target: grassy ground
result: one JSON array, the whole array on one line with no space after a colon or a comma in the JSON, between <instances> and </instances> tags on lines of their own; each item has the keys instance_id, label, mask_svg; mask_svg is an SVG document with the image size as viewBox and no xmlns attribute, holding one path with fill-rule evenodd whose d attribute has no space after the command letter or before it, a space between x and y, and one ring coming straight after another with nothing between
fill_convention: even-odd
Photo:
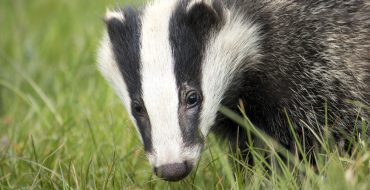
<instances>
[{"instance_id":1,"label":"grassy ground","mask_svg":"<svg viewBox=\"0 0 370 190\"><path fill-rule=\"evenodd\" d=\"M177 183L170 183L159 180L153 176L136 133L118 99L99 74L95 64L95 49L103 27L101 19L106 7L116 5L117 1L59 0L0 0L0 189L164 189L214 189L242 189L246 188L265 189L370 189L370 150L365 142L359 142L353 155L341 155L335 150L319 155L321 159L316 170L303 161L296 163L296 167L277 161L280 169L275 171L274 166L265 162L257 151L253 154L257 161L256 167L250 168L243 161L228 154L224 147L217 144L212 136L208 139L208 143L197 169L184 181ZM270 173L266 168L272 167ZM131 3L126 1L119 4Z\"/></svg>"}]
</instances>

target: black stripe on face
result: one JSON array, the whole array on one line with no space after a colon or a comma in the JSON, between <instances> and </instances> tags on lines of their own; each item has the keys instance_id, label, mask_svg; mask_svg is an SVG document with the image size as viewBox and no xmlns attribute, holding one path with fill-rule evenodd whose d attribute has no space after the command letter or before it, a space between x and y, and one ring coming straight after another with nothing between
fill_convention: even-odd
<instances>
[{"instance_id":1,"label":"black stripe on face","mask_svg":"<svg viewBox=\"0 0 370 190\"><path fill-rule=\"evenodd\" d=\"M189 1L180 1L175 11L170 20L169 30L170 35L169 37L174 59L174 71L175 73L177 86L179 90L179 104L178 117L183 139L186 146L190 146L203 142L198 128L199 122L199 118L202 105L201 103L202 95L201 84L202 62L207 40L207 35L222 21L219 12L221 10L219 4L216 4L217 10L203 3L194 4L188 11L187 8ZM189 93L196 93L200 100L199 104L190 107L188 103L189 97Z\"/></svg>"},{"instance_id":2,"label":"black stripe on face","mask_svg":"<svg viewBox=\"0 0 370 190\"><path fill-rule=\"evenodd\" d=\"M110 40L112 44L113 51L121 73L126 84L130 99L132 114L136 120L138 128L143 140L145 151L149 152L152 150L151 133L151 127L149 118L146 113L144 103L142 100L142 92L140 70L141 70L140 59L140 54L141 22L139 13L131 7L126 8L121 10L124 16L124 21L114 18L107 20L106 21L107 28Z\"/></svg>"}]
</instances>

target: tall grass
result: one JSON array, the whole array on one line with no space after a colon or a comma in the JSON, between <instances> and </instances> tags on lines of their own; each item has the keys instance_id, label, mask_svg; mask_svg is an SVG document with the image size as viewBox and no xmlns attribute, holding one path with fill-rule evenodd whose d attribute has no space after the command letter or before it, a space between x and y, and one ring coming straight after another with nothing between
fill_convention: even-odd
<instances>
[{"instance_id":1,"label":"tall grass","mask_svg":"<svg viewBox=\"0 0 370 190\"><path fill-rule=\"evenodd\" d=\"M248 143L256 166L251 167L239 154L228 154L228 144L220 143L213 135L209 136L202 158L194 171L186 180L176 183L165 182L153 176L151 169L146 160L142 147L134 129L119 101L97 71L95 63L95 50L103 28L101 18L106 8L121 4L138 4L138 1L92 1L82 0L78 1L60 0L56 1L40 0L1 0L0 5L0 189L214 189L242 189L246 188L259 189L370 189L370 153L367 138L354 142L355 148L352 154L342 154L334 148L329 148L321 154L317 155L319 159L318 166L314 168L304 160L297 159L297 155L291 155L270 138L259 131L244 118L237 117L230 112L224 111L255 135L259 135L266 147L255 147L252 141Z\"/></svg>"}]
</instances>

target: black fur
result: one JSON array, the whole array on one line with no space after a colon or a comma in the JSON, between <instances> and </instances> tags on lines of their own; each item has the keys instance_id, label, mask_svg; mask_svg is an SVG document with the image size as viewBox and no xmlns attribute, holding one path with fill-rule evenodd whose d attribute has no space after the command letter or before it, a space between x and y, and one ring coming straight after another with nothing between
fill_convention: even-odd
<instances>
[{"instance_id":1,"label":"black fur","mask_svg":"<svg viewBox=\"0 0 370 190\"><path fill-rule=\"evenodd\" d=\"M191 146L202 141L198 128L201 105L198 106L194 109L186 109L186 102L185 97L187 93L192 90L196 90L201 95L201 69L206 41L207 34L222 21L222 15L218 15L212 8L202 3L195 5L188 11L186 9L189 1L180 1L170 20L170 36L169 36L174 58L175 58L174 66L175 70L176 81L179 91L179 100L180 104L179 109L179 123L182 131L184 142L187 146ZM221 10L219 10L218 14L222 14Z\"/></svg>"},{"instance_id":2,"label":"black fur","mask_svg":"<svg viewBox=\"0 0 370 190\"><path fill-rule=\"evenodd\" d=\"M124 17L124 22L114 18L106 21L107 28L110 40L112 44L115 57L125 82L126 83L131 101L131 108L134 118L135 118L144 143L144 149L149 152L152 150L151 129L150 121L146 113L139 114L134 111L136 106L141 106L145 112L145 107L142 98L140 67L140 37L141 23L138 12L132 8L129 7L122 10Z\"/></svg>"}]
</instances>

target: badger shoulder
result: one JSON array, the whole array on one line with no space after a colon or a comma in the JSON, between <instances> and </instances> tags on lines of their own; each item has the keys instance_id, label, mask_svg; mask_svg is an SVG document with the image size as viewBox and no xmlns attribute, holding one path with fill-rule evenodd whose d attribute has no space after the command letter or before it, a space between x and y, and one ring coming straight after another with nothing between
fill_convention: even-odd
<instances>
[{"instance_id":1,"label":"badger shoulder","mask_svg":"<svg viewBox=\"0 0 370 190\"><path fill-rule=\"evenodd\" d=\"M266 1L234 1L230 6L236 8L236 13L242 13L244 19L257 24L259 28L259 52L261 56L257 64L242 73L239 79L234 81L226 92L223 104L234 105L235 110L239 110L235 106L240 98L245 102L248 115L254 123L274 137L281 140L283 144L289 144L291 140L291 133L283 129L287 126L286 119L287 115L299 126L316 126L317 131L324 123L327 109L330 123L333 127L333 133L349 132L354 130L355 123L358 116L369 118L370 111L360 107L352 102L360 102L366 107L370 106L370 10L369 1L363 0L341 1ZM216 128L224 132L222 116L219 115L220 127ZM246 65L252 65L247 60ZM281 110L288 110L287 114Z\"/></svg>"}]
</instances>

